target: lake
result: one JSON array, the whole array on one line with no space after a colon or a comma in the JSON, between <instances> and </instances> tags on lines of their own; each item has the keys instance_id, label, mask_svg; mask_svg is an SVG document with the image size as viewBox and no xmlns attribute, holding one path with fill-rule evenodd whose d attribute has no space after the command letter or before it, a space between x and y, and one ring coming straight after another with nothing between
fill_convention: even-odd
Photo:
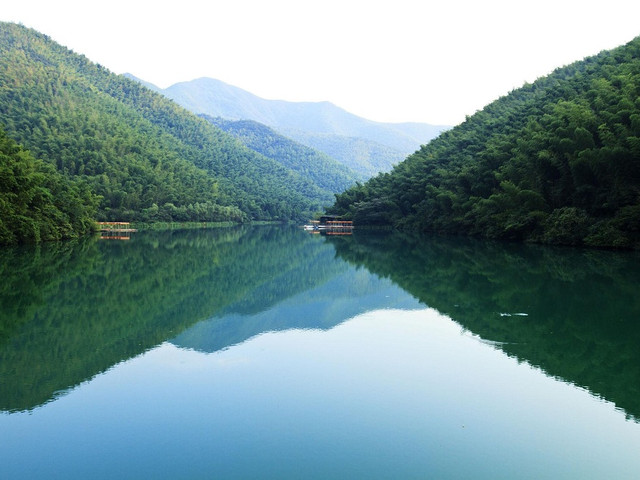
<instances>
[{"instance_id":1,"label":"lake","mask_svg":"<svg viewBox=\"0 0 640 480\"><path fill-rule=\"evenodd\" d=\"M295 227L265 226L187 231L137 232L128 241L92 240L0 249L0 479L208 479L212 478L343 479L569 479L640 479L640 257L637 253L555 248L357 230L352 236L313 236Z\"/></svg>"}]
</instances>

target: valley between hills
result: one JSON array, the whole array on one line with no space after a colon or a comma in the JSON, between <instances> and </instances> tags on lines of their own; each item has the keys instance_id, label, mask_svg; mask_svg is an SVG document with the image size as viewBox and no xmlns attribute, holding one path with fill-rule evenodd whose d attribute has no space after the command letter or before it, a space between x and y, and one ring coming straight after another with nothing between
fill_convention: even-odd
<instances>
[{"instance_id":1,"label":"valley between hills","mask_svg":"<svg viewBox=\"0 0 640 480\"><path fill-rule=\"evenodd\" d=\"M328 102L306 103L264 99L218 80L203 77L161 89L130 74L118 75L50 39L47 35L16 24L0 23L0 243L12 244L73 238L92 231L96 221L173 222L301 222L323 211L349 219L360 225L551 244L615 248L640 247L640 39L565 66L498 99L454 127L411 123L385 124L360 118Z\"/></svg>"}]
</instances>

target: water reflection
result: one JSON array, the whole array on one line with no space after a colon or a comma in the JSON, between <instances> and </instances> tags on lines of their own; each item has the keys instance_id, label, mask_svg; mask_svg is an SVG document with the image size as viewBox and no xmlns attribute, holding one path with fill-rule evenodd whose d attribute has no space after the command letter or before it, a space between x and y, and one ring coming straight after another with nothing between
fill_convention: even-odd
<instances>
[{"instance_id":1,"label":"water reflection","mask_svg":"<svg viewBox=\"0 0 640 480\"><path fill-rule=\"evenodd\" d=\"M387 307L414 309L421 302L440 311L496 349L609 400L635 419L640 418L640 300L636 292L640 281L640 260L636 254L509 245L456 239L426 238L394 233L369 233L337 238L310 236L295 228L264 227L178 232L140 232L128 242L100 242L93 240L0 250L0 379L0 411L31 410L71 388L168 340L181 347L207 352L220 351L263 332L299 328L328 329L359 313Z\"/></svg>"},{"instance_id":2,"label":"water reflection","mask_svg":"<svg viewBox=\"0 0 640 480\"><path fill-rule=\"evenodd\" d=\"M102 242L92 239L82 241L2 250L0 254L0 273L3 279L0 289L0 352L0 409L10 411L31 409L54 398L57 392L64 391L125 360L133 357L179 334L195 323L218 314L231 313L249 314L259 312L284 299L325 282L346 269L345 263L334 261L334 249L320 239L301 235L297 228L247 228L201 231L140 232L128 242ZM232 344L244 337L240 323L235 331L227 332L230 338L217 338L220 345Z\"/></svg>"},{"instance_id":3,"label":"water reflection","mask_svg":"<svg viewBox=\"0 0 640 480\"><path fill-rule=\"evenodd\" d=\"M449 316L464 327L508 355L542 369L548 374L579 386L613 403L637 421L640 417L640 299L638 292L640 281L640 259L637 253L571 249L484 242L468 239L429 237L378 232L331 240L339 256L355 265L364 266L373 273L390 279L426 304Z\"/></svg>"},{"instance_id":4,"label":"water reflection","mask_svg":"<svg viewBox=\"0 0 640 480\"><path fill-rule=\"evenodd\" d=\"M305 290L287 298L283 296L258 311L247 311L245 299L224 309L211 319L200 322L171 340L172 344L185 348L211 353L243 342L262 333L295 329L327 330L359 314L374 310L397 308L408 310L423 308L419 301L386 279L380 279L363 269L349 268L347 264L333 260L331 262L339 266L332 276ZM279 278L269 283L274 287L280 284ZM262 293L260 289L253 293L259 298Z\"/></svg>"}]
</instances>

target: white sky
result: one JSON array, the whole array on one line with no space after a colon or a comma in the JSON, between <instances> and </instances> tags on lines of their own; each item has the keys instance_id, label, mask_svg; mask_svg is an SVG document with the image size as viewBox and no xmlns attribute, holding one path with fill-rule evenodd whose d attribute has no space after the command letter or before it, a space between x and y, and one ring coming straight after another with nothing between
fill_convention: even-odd
<instances>
[{"instance_id":1,"label":"white sky","mask_svg":"<svg viewBox=\"0 0 640 480\"><path fill-rule=\"evenodd\" d=\"M606 49L622 45L640 34L640 0L437 0L327 0L317 1L293 0L157 1L115 0L97 2L90 0L18 0L4 3L0 9L0 20L19 22L37 30L116 73L130 73L162 87L204 76L215 78L247 90L264 98L297 101L328 101L365 118L387 122L418 121L435 124L457 124L498 97L559 67Z\"/></svg>"}]
</instances>

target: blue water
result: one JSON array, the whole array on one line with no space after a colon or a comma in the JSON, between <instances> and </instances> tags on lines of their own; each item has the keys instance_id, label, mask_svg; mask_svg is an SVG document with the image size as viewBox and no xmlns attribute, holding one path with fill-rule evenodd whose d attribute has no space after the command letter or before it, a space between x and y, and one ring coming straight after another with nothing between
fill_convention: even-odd
<instances>
[{"instance_id":1,"label":"blue water","mask_svg":"<svg viewBox=\"0 0 640 480\"><path fill-rule=\"evenodd\" d=\"M33 398L4 395L6 405L20 401L29 408L5 408L0 415L0 478L24 479L125 478L478 478L482 479L599 478L633 479L640 475L640 428L631 404L621 406L604 394L618 398L617 384L591 387L549 371L561 364L509 352L503 338L486 338L425 303L390 278L335 256L335 245L323 239L302 237L294 230L281 243L302 242L307 257L330 258L334 264L317 283L306 273L298 275L311 283L289 295L273 293L289 291L296 267L273 282L286 282L280 287L256 273L256 298L249 291L187 325L184 318L176 319L175 333L76 382L72 374L58 378L25 376L24 392L39 391ZM39 344L26 341L32 323L41 322L42 302L31 317L13 330L15 342L5 341L5 357L15 362L14 372L24 367L24 357ZM54 369L73 370L70 365L103 357L101 352L82 352L73 341L60 341L57 348L69 350ZM536 322L534 304L528 309L513 309L512 322ZM41 401L42 392L25 383L37 381L63 386ZM198 275L200 284L208 277L211 289L223 279L211 273ZM264 252L281 244L264 238L255 246ZM55 290L58 294L79 283L76 276ZM507 308L490 312L498 323ZM50 336L55 337L62 325L51 325ZM469 305L455 304L451 309L470 309ZM5 362L3 379L12 377ZM135 247L98 246L98 250ZM253 235L245 231L237 241Z\"/></svg>"}]
</instances>

